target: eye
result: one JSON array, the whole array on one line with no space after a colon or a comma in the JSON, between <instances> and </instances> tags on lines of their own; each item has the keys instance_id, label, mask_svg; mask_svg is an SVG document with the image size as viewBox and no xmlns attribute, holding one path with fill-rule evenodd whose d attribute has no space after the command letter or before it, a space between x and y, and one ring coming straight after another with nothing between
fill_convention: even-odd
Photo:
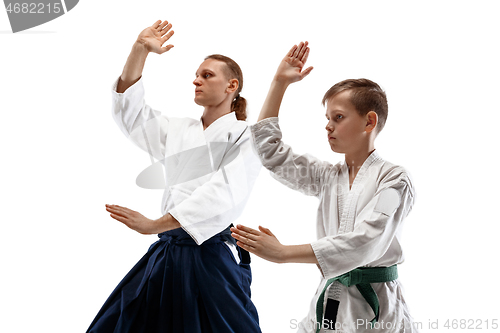
<instances>
[{"instance_id":1,"label":"eye","mask_svg":"<svg viewBox=\"0 0 500 333\"><path fill-rule=\"evenodd\" d=\"M206 73L202 76L205 78L210 78L208 77L213 76L209 73Z\"/></svg>"},{"instance_id":2,"label":"eye","mask_svg":"<svg viewBox=\"0 0 500 333\"><path fill-rule=\"evenodd\" d=\"M344 117L341 115L337 115L336 118L338 120L342 119Z\"/></svg>"}]
</instances>

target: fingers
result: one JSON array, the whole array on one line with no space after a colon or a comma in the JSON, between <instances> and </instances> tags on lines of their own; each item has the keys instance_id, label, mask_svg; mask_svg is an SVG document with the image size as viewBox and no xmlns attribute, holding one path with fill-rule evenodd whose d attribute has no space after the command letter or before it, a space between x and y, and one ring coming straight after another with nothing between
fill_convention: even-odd
<instances>
[{"instance_id":1,"label":"fingers","mask_svg":"<svg viewBox=\"0 0 500 333\"><path fill-rule=\"evenodd\" d=\"M161 38L161 42L162 44L166 42L174 33L173 29L172 31L170 31Z\"/></svg>"},{"instance_id":2,"label":"fingers","mask_svg":"<svg viewBox=\"0 0 500 333\"><path fill-rule=\"evenodd\" d=\"M128 226L126 222L127 222L127 219L121 216L113 214L110 214L110 216L116 220L117 220L127 225Z\"/></svg>"},{"instance_id":3,"label":"fingers","mask_svg":"<svg viewBox=\"0 0 500 333\"><path fill-rule=\"evenodd\" d=\"M268 235L275 237L275 235L267 228L261 227L263 226L259 226L259 228L260 230Z\"/></svg>"},{"instance_id":4,"label":"fingers","mask_svg":"<svg viewBox=\"0 0 500 333\"><path fill-rule=\"evenodd\" d=\"M160 20L159 20L155 22L151 27L155 29L157 29L160 25L162 21Z\"/></svg>"},{"instance_id":5,"label":"fingers","mask_svg":"<svg viewBox=\"0 0 500 333\"><path fill-rule=\"evenodd\" d=\"M292 57L297 47L297 45L294 45L287 54L287 57Z\"/></svg>"},{"instance_id":6,"label":"fingers","mask_svg":"<svg viewBox=\"0 0 500 333\"><path fill-rule=\"evenodd\" d=\"M242 243L246 245L251 246L254 248L256 247L258 243L254 240L244 237L238 234L233 233L232 236L234 238L237 240L237 243Z\"/></svg>"},{"instance_id":7,"label":"fingers","mask_svg":"<svg viewBox=\"0 0 500 333\"><path fill-rule=\"evenodd\" d=\"M129 218L130 214L134 213L132 212L135 212L125 207L123 207L116 205L106 205L106 210L111 213L115 215L120 216L125 218Z\"/></svg>"},{"instance_id":8,"label":"fingers","mask_svg":"<svg viewBox=\"0 0 500 333\"><path fill-rule=\"evenodd\" d=\"M172 24L169 24L165 26L161 25L157 30L162 36L168 33L168 32L172 32L173 35L173 31L170 31L171 27L172 29Z\"/></svg>"},{"instance_id":9,"label":"fingers","mask_svg":"<svg viewBox=\"0 0 500 333\"><path fill-rule=\"evenodd\" d=\"M174 33L174 31L169 29L173 28L172 27L172 24L168 23L168 25L166 20L164 23L159 26L157 30L160 36L162 36L160 40L161 45L163 45L166 41L170 39ZM170 50L174 46L171 44L164 47L161 47L159 53L160 54L164 53Z\"/></svg>"},{"instance_id":10,"label":"fingers","mask_svg":"<svg viewBox=\"0 0 500 333\"><path fill-rule=\"evenodd\" d=\"M239 240L246 241L246 240L250 241L254 241L258 240L259 236L261 233L253 229L246 227L243 227L246 229L250 231L244 231L239 228L244 226L242 226L238 225L238 228L230 228L233 233L233 237Z\"/></svg>"},{"instance_id":11,"label":"fingers","mask_svg":"<svg viewBox=\"0 0 500 333\"><path fill-rule=\"evenodd\" d=\"M251 253L255 254L256 250L255 248L247 244L240 242L242 241L237 241L236 244L243 249Z\"/></svg>"},{"instance_id":12,"label":"fingers","mask_svg":"<svg viewBox=\"0 0 500 333\"><path fill-rule=\"evenodd\" d=\"M238 225L236 226L237 230L242 231L246 233L252 234L255 235L260 235L260 232L254 229L241 225Z\"/></svg>"},{"instance_id":13,"label":"fingers","mask_svg":"<svg viewBox=\"0 0 500 333\"><path fill-rule=\"evenodd\" d=\"M305 64L308 58L310 50L309 47L306 47L304 54L303 54L301 59L300 59L303 63L304 64ZM307 46L307 41L306 44Z\"/></svg>"},{"instance_id":14,"label":"fingers","mask_svg":"<svg viewBox=\"0 0 500 333\"><path fill-rule=\"evenodd\" d=\"M300 60L301 60L307 48L308 43L307 40L304 44L304 42L300 42L298 46L294 46L291 51L290 49L289 55L290 57L294 57ZM292 51L293 49L293 53Z\"/></svg>"},{"instance_id":15,"label":"fingers","mask_svg":"<svg viewBox=\"0 0 500 333\"><path fill-rule=\"evenodd\" d=\"M245 237L237 233L234 233L234 232L230 235L237 240L237 245L245 249L247 249L247 247L252 247L250 248L255 249L257 242L256 241Z\"/></svg>"},{"instance_id":16,"label":"fingers","mask_svg":"<svg viewBox=\"0 0 500 333\"><path fill-rule=\"evenodd\" d=\"M303 61L302 58L303 58L305 53L306 53L308 43L307 41L304 43L300 43L298 52L297 53L297 58L302 61Z\"/></svg>"},{"instance_id":17,"label":"fingers","mask_svg":"<svg viewBox=\"0 0 500 333\"><path fill-rule=\"evenodd\" d=\"M160 50L160 54L164 53L168 51L172 48L175 47L171 44L169 45L165 46L167 47L162 47Z\"/></svg>"},{"instance_id":18,"label":"fingers","mask_svg":"<svg viewBox=\"0 0 500 333\"><path fill-rule=\"evenodd\" d=\"M304 63L307 61L309 55L310 49L308 46L308 42L306 41L304 42L300 42L298 46L294 45L287 54L287 57L294 58L298 59L299 60Z\"/></svg>"},{"instance_id":19,"label":"fingers","mask_svg":"<svg viewBox=\"0 0 500 333\"><path fill-rule=\"evenodd\" d=\"M158 31L160 31L164 28L169 24L166 20L162 22L163 21L159 20L154 23L152 27Z\"/></svg>"},{"instance_id":20,"label":"fingers","mask_svg":"<svg viewBox=\"0 0 500 333\"><path fill-rule=\"evenodd\" d=\"M303 42L299 43L298 47L297 45L291 56L289 56L293 58L294 57L296 58L300 51L303 46Z\"/></svg>"},{"instance_id":21,"label":"fingers","mask_svg":"<svg viewBox=\"0 0 500 333\"><path fill-rule=\"evenodd\" d=\"M313 69L312 65L311 67L310 67L305 70L301 72L301 76L300 80L301 80L308 75L309 75L309 74Z\"/></svg>"},{"instance_id":22,"label":"fingers","mask_svg":"<svg viewBox=\"0 0 500 333\"><path fill-rule=\"evenodd\" d=\"M167 21L163 21L159 20L152 25L152 27L155 31L155 35L162 37L160 42L164 43L167 40L172 36L174 32L174 31L170 29L172 28L172 24Z\"/></svg>"}]
</instances>

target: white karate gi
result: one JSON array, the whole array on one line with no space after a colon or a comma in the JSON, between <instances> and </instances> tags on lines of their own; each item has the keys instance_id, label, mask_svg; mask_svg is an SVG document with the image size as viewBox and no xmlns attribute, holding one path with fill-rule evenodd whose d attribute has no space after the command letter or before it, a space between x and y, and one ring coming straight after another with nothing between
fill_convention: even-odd
<instances>
[{"instance_id":1,"label":"white karate gi","mask_svg":"<svg viewBox=\"0 0 500 333\"><path fill-rule=\"evenodd\" d=\"M317 159L309 155L295 155L290 147L281 141L282 136L278 122L278 117L265 119L251 126L254 145L264 166L270 170L273 177L289 187L308 195L316 196L320 201L317 216L317 240L311 244L322 273L321 282L311 303L309 315L298 325L298 332L316 332L316 306L318 298L328 279L338 276L359 267L387 267L404 262L401 242L402 222L412 208L415 194L410 177L404 169L383 160L376 151L372 152L358 172L350 190L347 164L342 162L335 165ZM340 301L337 317L338 332L417 332L414 326L403 296L399 279L388 282L371 284L378 297L380 305L380 317L374 329L369 329L369 322L374 316L373 311L355 286L347 287L335 281L325 293L325 305L328 297Z\"/></svg>"},{"instance_id":2,"label":"white karate gi","mask_svg":"<svg viewBox=\"0 0 500 333\"><path fill-rule=\"evenodd\" d=\"M250 131L246 122L237 120L234 111L221 117L204 130L201 120L168 117L146 105L144 99L144 89L142 78L123 93L116 93L117 80L112 87L112 115L121 130L130 140L164 164L166 184L161 209L163 215L169 213L180 223L182 227L199 245L226 228L241 214L260 169L261 163L252 150L250 139ZM231 244L236 260L238 259L235 249Z\"/></svg>"}]
</instances>

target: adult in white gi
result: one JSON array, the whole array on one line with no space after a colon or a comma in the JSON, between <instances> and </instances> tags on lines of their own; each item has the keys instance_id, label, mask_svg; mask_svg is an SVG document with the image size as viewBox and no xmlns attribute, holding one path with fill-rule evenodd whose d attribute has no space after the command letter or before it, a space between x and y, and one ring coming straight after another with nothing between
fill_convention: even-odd
<instances>
[{"instance_id":1,"label":"adult in white gi","mask_svg":"<svg viewBox=\"0 0 500 333\"><path fill-rule=\"evenodd\" d=\"M142 70L149 51L161 54L171 49L174 45L162 46L173 34L172 25L167 22L158 21L141 33L133 47L122 74L113 87L113 117L124 134L137 145L165 166L165 190L162 202L162 218L152 220L135 211L116 205L106 205L113 218L142 234L158 233L160 239L152 245L146 254L127 275L109 297L89 328L87 332L190 332L260 332L257 312L250 298L251 276L248 253L236 246L234 239L230 236L229 226L241 214L261 166L259 159L252 151L248 123L237 119L245 119L245 100L239 94L243 85L243 78L238 65L229 58L219 55L208 56L196 72L195 84L195 102L205 108L200 120L168 117L153 109L145 103L142 79Z\"/></svg>"},{"instance_id":2,"label":"adult in white gi","mask_svg":"<svg viewBox=\"0 0 500 333\"><path fill-rule=\"evenodd\" d=\"M310 73L312 67L302 70L310 51L305 42L293 47L280 64L265 102L258 123L251 126L255 147L264 166L270 170L273 177L289 187L308 195L316 196L320 201L317 217L317 241L310 244L283 247L269 229L260 226L258 231L241 225L231 228L239 246L268 260L276 262L317 263L323 277L311 304L309 315L298 326L298 332L336 331L341 332L416 332L402 293L402 286L396 275L382 278L385 282L369 283L378 297L379 309L377 321L372 320L376 313L357 287L344 285L338 281L328 284L328 280L346 274L343 278L352 279L358 273L379 271L370 268L376 267L385 272L395 273L396 265L403 263L401 239L403 221L412 208L415 194L411 180L404 168L383 160L374 148L375 137L384 125L388 109L385 95L378 85L366 79L344 81L332 87L325 96L328 123L326 128L331 149L336 152L345 154L345 161L334 165L307 155L297 155L282 140L278 116L281 100L289 84L300 80ZM337 307L332 319L323 317L327 301ZM363 114L359 114L364 98L370 103ZM376 103L371 103L370 99L373 94Z\"/></svg>"}]
</instances>

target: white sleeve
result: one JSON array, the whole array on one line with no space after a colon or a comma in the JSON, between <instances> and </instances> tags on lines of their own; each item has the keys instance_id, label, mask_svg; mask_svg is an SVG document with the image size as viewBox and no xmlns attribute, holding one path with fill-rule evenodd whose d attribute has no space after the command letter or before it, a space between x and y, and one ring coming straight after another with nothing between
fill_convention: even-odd
<instances>
[{"instance_id":1,"label":"white sleeve","mask_svg":"<svg viewBox=\"0 0 500 333\"><path fill-rule=\"evenodd\" d=\"M249 131L248 126L239 139L225 153L220 167L208 181L193 191L189 197L173 208L169 212L181 225L184 230L200 245L205 241L226 228L241 215L260 170L261 164L251 147Z\"/></svg>"},{"instance_id":2,"label":"white sleeve","mask_svg":"<svg viewBox=\"0 0 500 333\"><path fill-rule=\"evenodd\" d=\"M311 243L314 252L325 278L329 279L366 265L380 258L385 254L392 242L402 222L412 208L414 200L414 193L410 179L405 175L391 182L390 186L381 186L367 206L369 210L369 218L357 223L353 231L348 233L325 237Z\"/></svg>"},{"instance_id":3,"label":"white sleeve","mask_svg":"<svg viewBox=\"0 0 500 333\"><path fill-rule=\"evenodd\" d=\"M322 161L308 154L300 155L294 153L289 145L285 144L282 140L282 134L279 125L279 121L278 116L264 119L257 123L251 126L253 142L256 151L264 167L270 170L272 177L290 188L301 192L307 195L319 196L321 189L322 180L327 169L332 166L330 163Z\"/></svg>"},{"instance_id":4,"label":"white sleeve","mask_svg":"<svg viewBox=\"0 0 500 333\"><path fill-rule=\"evenodd\" d=\"M142 77L136 83L131 86L123 93L117 93L116 89L119 79L116 80L112 88L112 117L120 129L132 142L158 160L164 159L168 122L168 118L146 104L144 98L145 93L143 84Z\"/></svg>"}]
</instances>

